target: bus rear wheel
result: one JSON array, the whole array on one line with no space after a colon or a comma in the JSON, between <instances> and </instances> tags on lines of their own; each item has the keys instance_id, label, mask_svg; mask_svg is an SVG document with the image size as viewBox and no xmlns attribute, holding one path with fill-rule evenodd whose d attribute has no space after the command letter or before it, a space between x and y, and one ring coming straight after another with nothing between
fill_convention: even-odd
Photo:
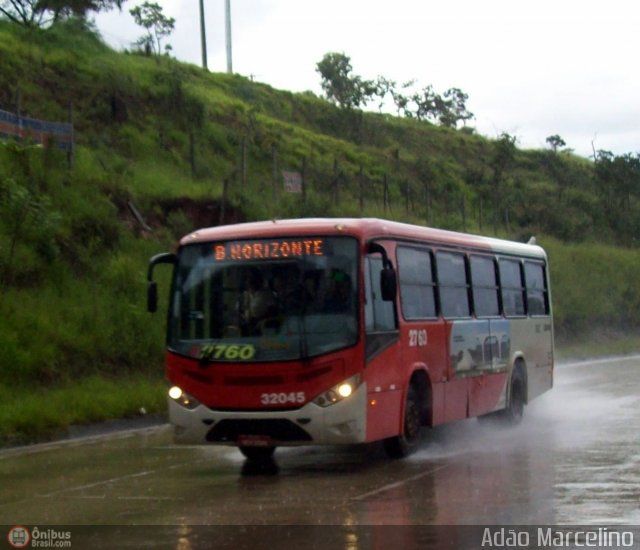
<instances>
[{"instance_id":1,"label":"bus rear wheel","mask_svg":"<svg viewBox=\"0 0 640 550\"><path fill-rule=\"evenodd\" d=\"M403 433L397 436L384 440L383 444L385 451L390 458L403 458L413 453L419 447L422 430L420 407L418 397L418 393L412 384L407 393L403 426Z\"/></svg>"},{"instance_id":2,"label":"bus rear wheel","mask_svg":"<svg viewBox=\"0 0 640 550\"><path fill-rule=\"evenodd\" d=\"M510 397L508 405L503 412L503 419L510 425L516 425L521 422L524 414L525 398L525 386L522 377L519 373L515 373L512 379L510 393Z\"/></svg>"},{"instance_id":3,"label":"bus rear wheel","mask_svg":"<svg viewBox=\"0 0 640 550\"><path fill-rule=\"evenodd\" d=\"M238 446L240 452L249 460L255 462L265 462L271 460L275 451L276 447L274 446L261 447L253 446Z\"/></svg>"}]
</instances>

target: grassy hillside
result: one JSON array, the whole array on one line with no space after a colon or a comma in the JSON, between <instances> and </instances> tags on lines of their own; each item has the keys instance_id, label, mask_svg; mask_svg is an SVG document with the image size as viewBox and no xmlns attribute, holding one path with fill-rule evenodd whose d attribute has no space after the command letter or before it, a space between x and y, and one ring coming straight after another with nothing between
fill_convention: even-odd
<instances>
[{"instance_id":1,"label":"grassy hillside","mask_svg":"<svg viewBox=\"0 0 640 550\"><path fill-rule=\"evenodd\" d=\"M71 21L45 31L23 31L0 21L0 109L16 112L18 101L23 115L65 122L72 112L77 146L71 167L64 152L25 143L0 142L0 441L39 436L66 424L161 410L164 406L162 375L163 315L149 316L144 306L146 263L151 254L173 248L176 238L195 227L277 216L377 216L516 239L535 234L550 253L558 333L563 338L579 339L595 325L608 327L612 333L640 327L640 294L633 277L638 251L613 245L631 243L632 226L610 224L616 202L599 192L599 180L591 162L562 152L517 150L501 139L489 140L466 130L453 131L424 122L373 113L345 112L310 93L293 95L235 75L211 74L173 60L113 52L79 22ZM284 169L305 172L305 195L284 193L278 174ZM629 197L615 219L635 220L636 197ZM133 204L151 230L143 228L130 212Z\"/></svg>"}]
</instances>

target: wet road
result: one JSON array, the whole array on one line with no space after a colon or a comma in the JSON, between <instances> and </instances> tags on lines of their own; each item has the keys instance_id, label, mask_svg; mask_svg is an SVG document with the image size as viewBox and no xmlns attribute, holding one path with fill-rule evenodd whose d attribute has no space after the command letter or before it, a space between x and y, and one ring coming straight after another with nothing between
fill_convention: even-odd
<instances>
[{"instance_id":1,"label":"wet road","mask_svg":"<svg viewBox=\"0 0 640 550\"><path fill-rule=\"evenodd\" d=\"M497 525L572 524L639 525L640 517L640 357L558 366L553 390L527 406L523 423L516 428L494 427L472 419L431 430L421 451L400 462L386 459L379 445L356 448L315 448L277 449L276 464L259 472L249 467L237 450L230 448L179 447L172 445L169 427L164 426L106 437L0 452L0 525L165 525L169 528L153 530L156 542L175 548L194 548L188 525L325 525L346 526L371 525ZM345 542L345 548L360 548Z\"/></svg>"}]
</instances>

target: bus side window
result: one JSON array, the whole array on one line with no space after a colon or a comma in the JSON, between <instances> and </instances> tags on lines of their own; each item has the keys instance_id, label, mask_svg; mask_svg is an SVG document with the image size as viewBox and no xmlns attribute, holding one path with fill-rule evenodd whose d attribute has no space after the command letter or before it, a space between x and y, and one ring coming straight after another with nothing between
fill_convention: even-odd
<instances>
[{"instance_id":1,"label":"bus side window","mask_svg":"<svg viewBox=\"0 0 640 550\"><path fill-rule=\"evenodd\" d=\"M525 261L525 272L527 303L527 310L530 315L545 315L549 313L548 298L548 293L546 283L544 268L544 264L539 262Z\"/></svg>"},{"instance_id":2,"label":"bus side window","mask_svg":"<svg viewBox=\"0 0 640 550\"><path fill-rule=\"evenodd\" d=\"M367 256L365 262L365 328L367 332L396 331L396 323L394 303L390 301L383 301L380 286L380 274L383 268L383 263L381 258L376 256Z\"/></svg>"},{"instance_id":3,"label":"bus side window","mask_svg":"<svg viewBox=\"0 0 640 550\"><path fill-rule=\"evenodd\" d=\"M458 318L470 316L470 309L467 276L465 262L465 255L451 252L439 252L436 253L436 260L440 301L442 313L445 318Z\"/></svg>"},{"instance_id":4,"label":"bus side window","mask_svg":"<svg viewBox=\"0 0 640 550\"><path fill-rule=\"evenodd\" d=\"M409 320L435 318L437 315L435 293L435 286L433 275L431 254L429 250L400 246L397 253L400 287L401 306L404 317Z\"/></svg>"},{"instance_id":5,"label":"bus side window","mask_svg":"<svg viewBox=\"0 0 640 550\"><path fill-rule=\"evenodd\" d=\"M500 280L502 292L502 300L504 313L507 317L514 316L521 316L526 315L524 297L524 289L520 262L516 260L506 259L500 259L499 264Z\"/></svg>"},{"instance_id":6,"label":"bus side window","mask_svg":"<svg viewBox=\"0 0 640 550\"><path fill-rule=\"evenodd\" d=\"M486 256L472 255L470 258L470 264L472 283L474 307L474 311L477 317L496 317L500 315L498 295L498 285L496 277L496 271L493 257Z\"/></svg>"}]
</instances>

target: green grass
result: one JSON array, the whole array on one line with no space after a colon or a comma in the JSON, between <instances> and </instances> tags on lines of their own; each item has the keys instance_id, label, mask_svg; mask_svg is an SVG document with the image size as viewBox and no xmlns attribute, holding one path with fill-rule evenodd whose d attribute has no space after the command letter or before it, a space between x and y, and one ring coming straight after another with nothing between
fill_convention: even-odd
<instances>
[{"instance_id":1,"label":"green grass","mask_svg":"<svg viewBox=\"0 0 640 550\"><path fill-rule=\"evenodd\" d=\"M564 361L581 360L604 357L612 357L630 355L635 354L640 352L640 334L625 334L604 330L599 331L595 331L589 334L582 334L578 337L571 340L566 340L562 339L556 343L556 361Z\"/></svg>"},{"instance_id":2,"label":"green grass","mask_svg":"<svg viewBox=\"0 0 640 550\"><path fill-rule=\"evenodd\" d=\"M640 287L637 280L637 267L640 263L640 250L633 250L595 243L568 244L549 238L542 238L538 241L545 247L549 256L554 307L554 318L559 331L559 336L570 341L581 335L619 333L625 332L633 334L640 326Z\"/></svg>"},{"instance_id":3,"label":"green grass","mask_svg":"<svg viewBox=\"0 0 640 550\"><path fill-rule=\"evenodd\" d=\"M136 375L113 376L109 377L93 375L61 386L53 388L13 386L0 386L0 444L20 444L41 441L66 435L67 426L105 421L111 419L132 418L164 411L166 407L166 387L161 375L144 377Z\"/></svg>"}]
</instances>

